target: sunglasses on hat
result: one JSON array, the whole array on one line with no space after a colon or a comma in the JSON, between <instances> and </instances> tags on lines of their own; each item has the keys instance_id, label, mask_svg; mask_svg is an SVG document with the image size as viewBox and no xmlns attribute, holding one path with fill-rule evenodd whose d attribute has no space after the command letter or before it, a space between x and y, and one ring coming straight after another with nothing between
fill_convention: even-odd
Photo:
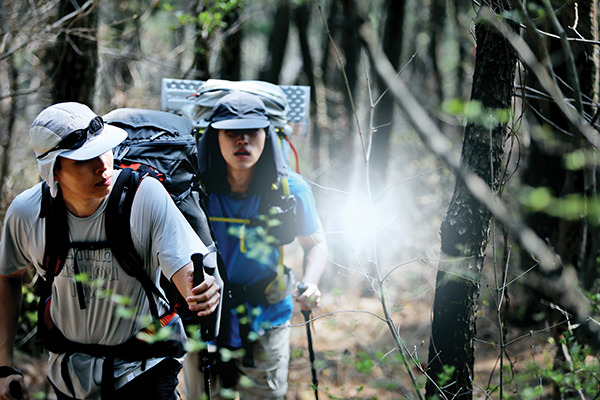
<instances>
[{"instance_id":1,"label":"sunglasses on hat","mask_svg":"<svg viewBox=\"0 0 600 400\"><path fill-rule=\"evenodd\" d=\"M99 116L94 117L86 128L76 130L70 133L53 148L38 156L37 159L41 159L45 157L51 152L63 149L75 150L83 146L88 138L88 134L91 136L95 136L102 132L104 125L104 120Z\"/></svg>"}]
</instances>

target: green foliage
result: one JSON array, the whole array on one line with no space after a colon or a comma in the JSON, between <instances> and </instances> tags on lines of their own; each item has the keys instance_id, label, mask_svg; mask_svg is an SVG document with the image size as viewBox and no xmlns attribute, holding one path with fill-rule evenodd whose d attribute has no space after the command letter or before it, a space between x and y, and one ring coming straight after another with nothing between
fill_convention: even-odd
<instances>
[{"instance_id":1,"label":"green foliage","mask_svg":"<svg viewBox=\"0 0 600 400\"><path fill-rule=\"evenodd\" d=\"M206 9L195 15L185 12L178 11L176 6L167 1L160 3L164 11L175 13L178 22L183 26L192 24L196 24L201 30L200 34L204 37L209 37L219 29L225 28L227 24L224 19L238 8L243 6L244 0L230 0L226 1L205 2ZM206 4L208 3L215 3L213 4Z\"/></svg>"},{"instance_id":2,"label":"green foliage","mask_svg":"<svg viewBox=\"0 0 600 400\"><path fill-rule=\"evenodd\" d=\"M552 369L547 369L542 372L542 376L555 384L561 394L572 395L577 392L582 393L586 399L588 397L592 398L598 394L598 388L600 380L600 364L594 352L588 347L583 345L577 341L574 335L569 332L565 332L564 336L559 341L559 346L567 352L568 356L565 361L557 361Z\"/></svg>"},{"instance_id":3,"label":"green foliage","mask_svg":"<svg viewBox=\"0 0 600 400\"><path fill-rule=\"evenodd\" d=\"M461 99L456 98L445 102L443 105L443 109L445 112L458 118L466 120L467 122L477 124L485 127L488 129L492 129L498 125L509 123L512 114L510 109L500 109L486 108L481 102L474 100L465 102Z\"/></svg>"},{"instance_id":4,"label":"green foliage","mask_svg":"<svg viewBox=\"0 0 600 400\"><path fill-rule=\"evenodd\" d=\"M293 361L301 358L302 357L304 352L300 349L293 349L290 354L290 360Z\"/></svg>"},{"instance_id":5,"label":"green foliage","mask_svg":"<svg viewBox=\"0 0 600 400\"><path fill-rule=\"evenodd\" d=\"M439 386L444 386L449 383L453 380L453 376L456 369L456 366L450 365L443 365L442 369L444 370L440 373L439 372L437 382Z\"/></svg>"},{"instance_id":6,"label":"green foliage","mask_svg":"<svg viewBox=\"0 0 600 400\"><path fill-rule=\"evenodd\" d=\"M370 355L365 352L360 352L357 356L358 359L356 360L354 365L357 371L364 374L370 374L372 371L374 364L374 362Z\"/></svg>"},{"instance_id":7,"label":"green foliage","mask_svg":"<svg viewBox=\"0 0 600 400\"><path fill-rule=\"evenodd\" d=\"M155 343L167 340L170 338L173 332L171 327L166 326L164 327L160 327L155 333L139 332L136 336L137 338L148 343Z\"/></svg>"},{"instance_id":8,"label":"green foliage","mask_svg":"<svg viewBox=\"0 0 600 400\"><path fill-rule=\"evenodd\" d=\"M540 19L545 17L547 13L543 6L537 3L533 2L528 2L527 4L527 8L533 18L540 18Z\"/></svg>"},{"instance_id":9,"label":"green foliage","mask_svg":"<svg viewBox=\"0 0 600 400\"><path fill-rule=\"evenodd\" d=\"M535 188L529 187L522 190L520 197L520 202L534 212L542 212L552 216L569 220L574 220L582 218L588 218L590 223L598 224L600 216L600 199L596 198L587 198L579 194L572 194L559 198L553 196L551 189L544 187L539 187Z\"/></svg>"}]
</instances>

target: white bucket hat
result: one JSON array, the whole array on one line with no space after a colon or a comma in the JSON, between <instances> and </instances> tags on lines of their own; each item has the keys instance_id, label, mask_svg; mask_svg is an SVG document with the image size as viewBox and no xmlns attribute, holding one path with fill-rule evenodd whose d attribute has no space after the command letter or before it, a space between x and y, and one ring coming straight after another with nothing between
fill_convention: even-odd
<instances>
[{"instance_id":1,"label":"white bucket hat","mask_svg":"<svg viewBox=\"0 0 600 400\"><path fill-rule=\"evenodd\" d=\"M127 134L123 129L107 124L86 105L72 102L54 104L44 110L34 119L29 132L31 145L36 155L40 174L50 187L51 195L55 198L57 191L57 184L54 180L54 166L58 156L75 160L86 160L94 158L112 149L126 138Z\"/></svg>"}]
</instances>

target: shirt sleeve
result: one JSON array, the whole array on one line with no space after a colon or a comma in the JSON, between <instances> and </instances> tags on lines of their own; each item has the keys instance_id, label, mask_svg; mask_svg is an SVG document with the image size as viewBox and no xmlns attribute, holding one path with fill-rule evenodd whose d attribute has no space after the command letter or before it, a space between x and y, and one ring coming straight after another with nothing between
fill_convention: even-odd
<instances>
[{"instance_id":1,"label":"shirt sleeve","mask_svg":"<svg viewBox=\"0 0 600 400\"><path fill-rule=\"evenodd\" d=\"M141 254L146 254L151 260L151 264L158 263L165 276L169 279L180 269L190 262L192 254L199 253L206 255L209 251L177 207L168 193L159 181L153 178L144 178L139 187L133 203L131 219L132 236L137 238L142 248L137 250Z\"/></svg>"},{"instance_id":2,"label":"shirt sleeve","mask_svg":"<svg viewBox=\"0 0 600 400\"><path fill-rule=\"evenodd\" d=\"M7 275L23 269L33 263L38 269L41 265L43 254L43 235L44 226L38 217L40 208L41 196L41 188L39 184L19 194L13 201L6 212L0 243L0 275Z\"/></svg>"},{"instance_id":3,"label":"shirt sleeve","mask_svg":"<svg viewBox=\"0 0 600 400\"><path fill-rule=\"evenodd\" d=\"M299 175L292 171L288 171L289 177L290 192L295 198L296 202L297 234L300 236L309 236L318 231L320 225L318 221L319 219L314 196L310 187L306 181Z\"/></svg>"}]
</instances>

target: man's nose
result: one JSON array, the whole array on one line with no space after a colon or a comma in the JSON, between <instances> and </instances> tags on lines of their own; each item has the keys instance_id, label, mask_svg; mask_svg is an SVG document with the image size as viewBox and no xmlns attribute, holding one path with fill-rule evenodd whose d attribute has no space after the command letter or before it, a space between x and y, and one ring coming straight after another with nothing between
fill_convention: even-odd
<instances>
[{"instance_id":1,"label":"man's nose","mask_svg":"<svg viewBox=\"0 0 600 400\"><path fill-rule=\"evenodd\" d=\"M109 168L109 164L110 162L109 157L104 157L104 155L100 155L93 159L94 164L96 172L101 173L105 171Z\"/></svg>"},{"instance_id":2,"label":"man's nose","mask_svg":"<svg viewBox=\"0 0 600 400\"><path fill-rule=\"evenodd\" d=\"M244 144L248 143L248 134L243 132L243 133L238 134L236 137L236 142L239 143Z\"/></svg>"}]
</instances>

